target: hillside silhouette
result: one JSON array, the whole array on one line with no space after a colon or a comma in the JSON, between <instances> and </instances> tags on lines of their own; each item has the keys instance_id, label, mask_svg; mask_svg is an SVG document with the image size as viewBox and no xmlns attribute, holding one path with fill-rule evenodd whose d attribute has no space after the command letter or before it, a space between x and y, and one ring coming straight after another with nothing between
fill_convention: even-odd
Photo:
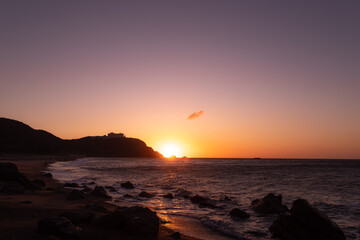
<instances>
[{"instance_id":1,"label":"hillside silhouette","mask_svg":"<svg viewBox=\"0 0 360 240\"><path fill-rule=\"evenodd\" d=\"M15 154L34 154L73 155L77 155L93 157L162 157L162 155L146 145L143 141L134 138L120 137L110 137L104 136L86 137L78 139L64 140L50 133L43 130L36 130L25 124L15 120L4 118L0 118L0 153Z\"/></svg>"}]
</instances>

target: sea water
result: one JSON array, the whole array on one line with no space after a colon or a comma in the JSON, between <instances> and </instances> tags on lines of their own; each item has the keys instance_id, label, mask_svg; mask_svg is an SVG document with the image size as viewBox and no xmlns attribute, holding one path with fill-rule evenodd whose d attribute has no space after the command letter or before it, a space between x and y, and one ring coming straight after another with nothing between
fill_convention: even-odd
<instances>
[{"instance_id":1,"label":"sea water","mask_svg":"<svg viewBox=\"0 0 360 240\"><path fill-rule=\"evenodd\" d=\"M277 216L273 214L267 215L257 213L249 208L252 200L263 197L269 193L281 194L283 198L283 203L291 208L293 201L299 198L305 199L325 213L340 226L348 239L360 239L360 160L326 160L292 159L176 159L169 160L161 159L131 158L83 158L74 161L66 162L56 162L50 165L49 169L56 179L64 183L74 182L94 187L93 181L97 185L114 187L117 192L107 192L113 197L112 202L121 206L140 205L150 207L166 220L166 216L173 217L186 217L212 230L211 239L221 239L225 236L235 239L271 239L271 234L267 229ZM192 195L198 195L210 198L217 208L202 208L182 196L186 193ZM234 207L238 207L252 215L249 219L241 221L235 221L228 214ZM152 198L146 199L137 196L142 190L156 195ZM134 189L121 188L120 183L130 181L136 185ZM163 198L163 195L170 193L174 195L174 200ZM134 197L132 198L124 197L125 193Z\"/></svg>"}]
</instances>

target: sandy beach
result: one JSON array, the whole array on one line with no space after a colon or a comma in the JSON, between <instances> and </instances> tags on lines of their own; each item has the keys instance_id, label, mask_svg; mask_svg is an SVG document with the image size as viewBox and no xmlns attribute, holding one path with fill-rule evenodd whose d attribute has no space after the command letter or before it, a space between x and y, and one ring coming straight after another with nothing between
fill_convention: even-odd
<instances>
[{"instance_id":1,"label":"sandy beach","mask_svg":"<svg viewBox=\"0 0 360 240\"><path fill-rule=\"evenodd\" d=\"M37 179L44 181L45 185L41 190L28 191L18 194L0 194L0 240L15 239L19 240L26 239L47 239L48 236L37 234L37 224L40 219L51 218L56 217L63 212L80 212L89 211L93 213L96 219L106 214L102 212L86 209L85 206L89 204L98 204L104 207L110 212L115 210L118 206L110 204L101 199L91 196L82 199L70 201L66 199L71 190L66 188L62 184L51 178L44 175L47 165L59 159L51 157L29 157L19 156L15 157L1 157L0 162L11 162L17 165L19 172L25 174L28 179L33 180ZM174 231L164 226L160 225L158 239L174 239L171 235ZM190 240L199 238L192 238L181 234L181 239L186 239Z\"/></svg>"}]
</instances>

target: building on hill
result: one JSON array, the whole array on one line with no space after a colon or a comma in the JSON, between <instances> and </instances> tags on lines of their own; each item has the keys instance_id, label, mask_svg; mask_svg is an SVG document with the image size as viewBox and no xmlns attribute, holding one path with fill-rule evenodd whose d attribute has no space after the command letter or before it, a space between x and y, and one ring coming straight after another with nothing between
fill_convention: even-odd
<instances>
[{"instance_id":1,"label":"building on hill","mask_svg":"<svg viewBox=\"0 0 360 240\"><path fill-rule=\"evenodd\" d=\"M110 132L112 133L108 133L107 137L110 138L125 138L125 137L124 133L116 133Z\"/></svg>"}]
</instances>

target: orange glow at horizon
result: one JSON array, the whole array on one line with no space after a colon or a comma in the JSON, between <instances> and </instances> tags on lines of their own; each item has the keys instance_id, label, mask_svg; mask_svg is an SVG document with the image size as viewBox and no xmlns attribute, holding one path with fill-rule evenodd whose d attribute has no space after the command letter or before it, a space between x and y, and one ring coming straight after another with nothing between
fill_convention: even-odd
<instances>
[{"instance_id":1,"label":"orange glow at horizon","mask_svg":"<svg viewBox=\"0 0 360 240\"><path fill-rule=\"evenodd\" d=\"M176 157L180 157L182 153L180 148L178 144L170 143L166 143L160 147L159 151L164 157L169 158L174 156Z\"/></svg>"}]
</instances>

